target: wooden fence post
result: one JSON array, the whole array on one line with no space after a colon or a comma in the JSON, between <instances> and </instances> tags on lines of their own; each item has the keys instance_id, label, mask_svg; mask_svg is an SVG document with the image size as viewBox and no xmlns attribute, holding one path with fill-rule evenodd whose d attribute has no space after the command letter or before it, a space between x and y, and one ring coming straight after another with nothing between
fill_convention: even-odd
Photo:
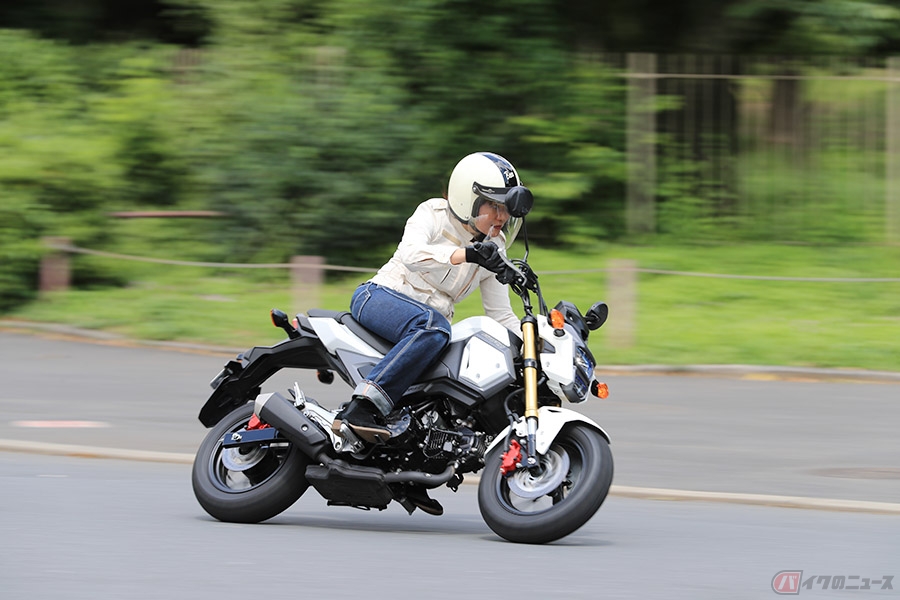
<instances>
[{"instance_id":1,"label":"wooden fence post","mask_svg":"<svg viewBox=\"0 0 900 600\"><path fill-rule=\"evenodd\" d=\"M320 256L305 255L301 256L292 256L291 261L291 275L294 307L292 313L305 313L311 308L318 308L320 300L320 290L324 280L324 257Z\"/></svg>"},{"instance_id":2,"label":"wooden fence post","mask_svg":"<svg viewBox=\"0 0 900 600\"><path fill-rule=\"evenodd\" d=\"M55 237L47 237L42 240L44 246L51 249L41 258L39 278L39 292L43 294L49 292L64 291L69 288L71 281L71 271L69 254L61 248L71 245L71 240L67 238Z\"/></svg>"},{"instance_id":3,"label":"wooden fence post","mask_svg":"<svg viewBox=\"0 0 900 600\"><path fill-rule=\"evenodd\" d=\"M609 263L609 276L607 280L608 289L606 295L610 310L610 317L608 323L603 329L607 329L607 338L610 348L617 349L624 349L633 347L636 341L637 285L637 264L636 260L618 259L611 259Z\"/></svg>"},{"instance_id":4,"label":"wooden fence post","mask_svg":"<svg viewBox=\"0 0 900 600\"><path fill-rule=\"evenodd\" d=\"M654 54L630 53L627 58L628 80L626 140L627 181L626 224L628 233L647 233L654 232L656 228L655 201L656 177L656 143L655 139L656 123L655 97L656 93L656 58Z\"/></svg>"},{"instance_id":5,"label":"wooden fence post","mask_svg":"<svg viewBox=\"0 0 900 600\"><path fill-rule=\"evenodd\" d=\"M885 238L888 243L900 243L900 57L890 57L887 61L887 74L888 78L886 102L886 147L885 168L886 184L885 213Z\"/></svg>"}]
</instances>

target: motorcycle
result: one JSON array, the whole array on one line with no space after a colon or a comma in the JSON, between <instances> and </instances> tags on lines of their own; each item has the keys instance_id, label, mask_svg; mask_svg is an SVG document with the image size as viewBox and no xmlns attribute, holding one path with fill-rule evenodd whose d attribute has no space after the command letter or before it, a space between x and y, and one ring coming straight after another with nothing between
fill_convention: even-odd
<instances>
[{"instance_id":1,"label":"motorcycle","mask_svg":"<svg viewBox=\"0 0 900 600\"><path fill-rule=\"evenodd\" d=\"M272 346L256 346L229 361L211 383L213 391L198 417L210 431L198 449L191 474L194 493L201 506L213 517L226 522L256 523L274 517L294 504L311 485L330 505L383 510L394 500L411 514L418 508L437 515L426 502L427 490L445 485L456 492L466 474L481 472L477 496L483 521L499 536L512 542L541 544L557 540L577 530L595 514L608 494L614 472L609 436L597 422L562 406L562 402L582 403L590 395L606 398L609 389L594 378L595 360L587 344L588 334L607 321L608 305L598 301L584 315L570 302L562 301L549 311L535 273L529 265L527 231L524 259L506 260L506 270L497 276L523 301L522 338L486 316L470 317L453 325L450 344L442 355L406 393L387 419L391 438L372 444L361 439L344 423L337 432L331 430L337 413L306 396L297 383L290 391L261 393L263 383L283 368L314 369L320 382L333 383L336 374L354 388L391 347L390 343L366 330L347 312L312 309L291 319L283 312L273 308L271 318L289 337ZM537 297L537 313L531 303L531 293Z\"/></svg>"}]
</instances>

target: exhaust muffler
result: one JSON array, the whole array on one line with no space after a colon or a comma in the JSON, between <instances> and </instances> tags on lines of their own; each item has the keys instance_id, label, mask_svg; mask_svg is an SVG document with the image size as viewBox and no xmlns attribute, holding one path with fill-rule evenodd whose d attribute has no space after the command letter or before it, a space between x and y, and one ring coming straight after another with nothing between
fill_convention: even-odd
<instances>
[{"instance_id":1,"label":"exhaust muffler","mask_svg":"<svg viewBox=\"0 0 900 600\"><path fill-rule=\"evenodd\" d=\"M308 456L319 461L319 456L328 445L329 441L324 432L304 414L296 408L292 402L278 393L265 393L257 397L254 406L254 413L264 422L278 429L281 434L297 446Z\"/></svg>"}]
</instances>

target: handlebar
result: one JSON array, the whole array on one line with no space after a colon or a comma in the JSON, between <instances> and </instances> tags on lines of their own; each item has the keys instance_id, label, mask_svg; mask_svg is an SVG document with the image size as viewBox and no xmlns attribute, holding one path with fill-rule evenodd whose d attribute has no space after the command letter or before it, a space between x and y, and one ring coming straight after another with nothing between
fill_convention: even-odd
<instances>
[{"instance_id":1,"label":"handlebar","mask_svg":"<svg viewBox=\"0 0 900 600\"><path fill-rule=\"evenodd\" d=\"M504 258L504 261L508 263L509 272L513 274L512 278L505 281L498 275L498 280L509 285L513 292L523 300L523 307L527 315L533 314L529 291L533 292L538 296L540 314L545 316L550 313L544 301L538 280L538 276L524 259L515 259L511 262Z\"/></svg>"}]
</instances>

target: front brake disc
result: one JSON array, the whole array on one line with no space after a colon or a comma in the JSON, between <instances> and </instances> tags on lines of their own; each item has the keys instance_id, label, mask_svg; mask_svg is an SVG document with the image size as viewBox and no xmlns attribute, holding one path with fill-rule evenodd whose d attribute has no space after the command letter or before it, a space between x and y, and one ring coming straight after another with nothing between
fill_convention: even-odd
<instances>
[{"instance_id":1,"label":"front brake disc","mask_svg":"<svg viewBox=\"0 0 900 600\"><path fill-rule=\"evenodd\" d=\"M561 448L550 448L546 454L540 457L540 463L543 470L541 474L536 476L526 468L519 469L506 480L511 492L522 498L531 499L546 495L552 492L562 484L568 474L570 462L567 452Z\"/></svg>"}]
</instances>

